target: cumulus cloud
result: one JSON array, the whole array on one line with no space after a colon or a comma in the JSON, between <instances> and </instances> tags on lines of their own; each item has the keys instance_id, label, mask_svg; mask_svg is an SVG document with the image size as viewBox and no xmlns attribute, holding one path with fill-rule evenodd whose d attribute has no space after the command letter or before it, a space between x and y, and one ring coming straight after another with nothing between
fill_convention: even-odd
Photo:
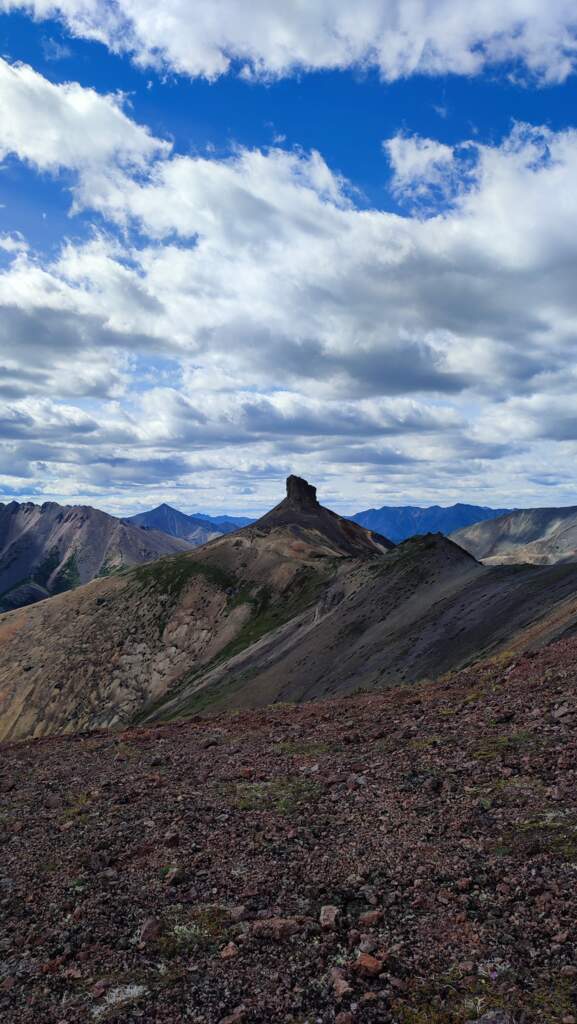
<instances>
[{"instance_id":1,"label":"cumulus cloud","mask_svg":"<svg viewBox=\"0 0 577 1024\"><path fill-rule=\"evenodd\" d=\"M354 190L316 152L239 149L224 159L176 155L130 119L118 100L73 86L54 86L31 70L5 65L14 108L21 112L0 125L0 146L43 172L66 167L76 186L74 204L106 221L87 243L65 243L55 258L43 259L18 234L0 237L5 267L0 274L0 430L23 483L42 479L48 492L96 500L110 487L129 493L141 484L152 499L199 492L234 508L234 495L247 508L245 471L261 481L258 502L275 499L279 479L286 471L309 473L329 486L346 471L352 488L375 487L386 476L389 499L407 495L407 479L422 479L427 498L461 496L464 479L471 497L504 503L509 485L521 499L531 481L550 473L564 480L553 446L575 443L568 369L575 361L577 298L575 294L577 133L518 124L501 144L490 146L464 140L459 148L405 134L384 142L399 193L417 199L450 180L441 211L417 209L402 215L356 206ZM102 132L73 130L78 110ZM415 478L415 468L427 462L427 472Z\"/></svg>"},{"instance_id":2,"label":"cumulus cloud","mask_svg":"<svg viewBox=\"0 0 577 1024\"><path fill-rule=\"evenodd\" d=\"M2 111L0 122L0 160L12 155L41 171L55 173L64 168L79 173L79 185L88 196L95 181L111 176L119 169L135 171L146 166L152 158L170 150L169 144L152 137L146 128L133 122L123 110L123 97L119 95L102 95L75 82L56 85L26 64L11 64L0 57L0 104Z\"/></svg>"},{"instance_id":3,"label":"cumulus cloud","mask_svg":"<svg viewBox=\"0 0 577 1024\"><path fill-rule=\"evenodd\" d=\"M415 198L426 196L433 188L447 193L450 189L454 157L454 148L427 138L399 134L383 143L383 147L389 159L393 172L393 188L397 196Z\"/></svg>"},{"instance_id":4,"label":"cumulus cloud","mask_svg":"<svg viewBox=\"0 0 577 1024\"><path fill-rule=\"evenodd\" d=\"M293 0L252 0L248 17L245 0L195 0L193 18L189 0L166 0L160 5L154 0L0 0L0 10L25 9L38 18L61 17L72 34L102 41L115 51L131 53L139 65L166 66L179 73L214 78L239 65L246 77L287 75L299 70L377 67L384 79L392 80L418 73L433 75L451 73L471 75L499 62L519 62L531 74L551 82L562 81L574 68L577 50L577 19L573 0L509 0L509 4L491 0L377 0L315 0L314 4Z\"/></svg>"}]
</instances>

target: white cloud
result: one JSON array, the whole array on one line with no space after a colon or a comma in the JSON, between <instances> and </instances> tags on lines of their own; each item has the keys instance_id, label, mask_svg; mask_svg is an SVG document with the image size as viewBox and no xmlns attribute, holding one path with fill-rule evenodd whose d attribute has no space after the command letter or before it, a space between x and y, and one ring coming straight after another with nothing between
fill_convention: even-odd
<instances>
[{"instance_id":1,"label":"white cloud","mask_svg":"<svg viewBox=\"0 0 577 1024\"><path fill-rule=\"evenodd\" d=\"M2 111L0 122L0 159L14 155L41 171L53 172L66 168L85 173L100 168L109 173L116 167L142 169L155 155L168 152L168 144L153 138L147 129L134 123L122 109L122 97L118 95L105 96L74 82L56 85L25 64L11 64L0 57L0 104Z\"/></svg>"},{"instance_id":2,"label":"white cloud","mask_svg":"<svg viewBox=\"0 0 577 1024\"><path fill-rule=\"evenodd\" d=\"M416 73L435 74L454 73L472 75L497 62L521 62L528 72L548 81L562 81L575 66L577 19L573 0L509 0L508 4L495 0L375 0L317 0L307 3L296 0L251 0L249 13L245 0L194 0L194 17L188 0L83 0L0 0L0 10L25 9L38 18L61 17L73 34L102 41L115 51L132 53L137 62L144 65L167 65L178 73L213 78L227 72L233 60L240 63L245 75L287 75L296 70L376 66L384 77L391 80Z\"/></svg>"},{"instance_id":3,"label":"white cloud","mask_svg":"<svg viewBox=\"0 0 577 1024\"><path fill-rule=\"evenodd\" d=\"M415 198L426 196L432 188L448 191L451 184L451 173L453 169L454 151L452 147L427 138L399 134L383 143L383 147L389 159L393 172L393 189L398 196Z\"/></svg>"},{"instance_id":4,"label":"white cloud","mask_svg":"<svg viewBox=\"0 0 577 1024\"><path fill-rule=\"evenodd\" d=\"M577 342L576 224L577 133L518 125L502 144L449 148L433 139L399 136L386 144L399 189L416 198L451 179L443 213L399 215L355 206L353 190L315 152L240 149L227 159L176 156L130 119L117 100L74 86L53 86L31 69L3 65L12 111L0 127L0 145L42 171L67 167L75 185L75 205L105 218L110 226L82 244L64 243L56 259L42 260L18 234L0 237L6 268L0 274L0 427L27 488L96 502L112 487L121 506L140 485L146 494L191 504L197 492L214 509L218 493L246 508L246 472L261 482L254 503L274 499L285 471L309 473L329 485L347 475L351 489L376 493L385 479L390 501L414 498L417 480L428 498L463 497L465 480L470 499L506 503L509 488L522 500L538 479L558 479L558 495L568 492L558 445L573 445L575 428L569 401Z\"/></svg>"}]
</instances>

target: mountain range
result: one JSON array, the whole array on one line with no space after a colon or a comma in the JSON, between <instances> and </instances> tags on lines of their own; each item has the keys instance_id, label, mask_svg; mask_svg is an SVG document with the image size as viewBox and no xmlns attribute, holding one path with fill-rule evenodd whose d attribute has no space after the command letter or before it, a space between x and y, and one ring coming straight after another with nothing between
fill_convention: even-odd
<instances>
[{"instance_id":1,"label":"mountain range","mask_svg":"<svg viewBox=\"0 0 577 1024\"><path fill-rule=\"evenodd\" d=\"M378 509L373 508L356 514L350 518L362 526L379 531L395 542L400 542L412 536L425 534L431 532L439 532L448 535L461 528L484 521L500 517L511 510L505 509L495 509L487 507L458 503L448 507L432 506L423 508L414 506L384 506Z\"/></svg>"},{"instance_id":2,"label":"mountain range","mask_svg":"<svg viewBox=\"0 0 577 1024\"><path fill-rule=\"evenodd\" d=\"M543 565L577 561L577 507L543 508L517 510L492 521L481 522L453 533L451 538L478 559L488 564L509 564L528 563Z\"/></svg>"},{"instance_id":3,"label":"mountain range","mask_svg":"<svg viewBox=\"0 0 577 1024\"><path fill-rule=\"evenodd\" d=\"M250 524L254 520L244 517L218 516L214 517L202 514L188 515L164 503L153 509L127 518L123 522L141 527L158 530L166 534L188 541L191 546L199 546L217 537L234 531Z\"/></svg>"},{"instance_id":4,"label":"mountain range","mask_svg":"<svg viewBox=\"0 0 577 1024\"><path fill-rule=\"evenodd\" d=\"M154 530L144 531L88 506L63 506L53 503L38 504L13 502L0 505L0 612L23 606L88 582L98 576L108 575L122 566L142 563L188 549L190 544Z\"/></svg>"},{"instance_id":5,"label":"mountain range","mask_svg":"<svg viewBox=\"0 0 577 1024\"><path fill-rule=\"evenodd\" d=\"M303 700L419 682L484 659L529 651L574 630L577 624L577 564L547 566L486 566L441 533L414 538L396 546L384 537L320 506L314 487L296 477L288 477L286 498L259 521L197 549L127 569L0 618L0 738L12 739L183 718L209 710Z\"/></svg>"}]
</instances>

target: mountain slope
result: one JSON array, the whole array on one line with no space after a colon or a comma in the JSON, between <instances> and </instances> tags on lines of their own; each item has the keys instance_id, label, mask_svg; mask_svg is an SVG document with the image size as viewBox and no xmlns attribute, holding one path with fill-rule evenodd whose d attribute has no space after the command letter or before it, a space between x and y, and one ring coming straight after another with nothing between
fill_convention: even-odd
<instances>
[{"instance_id":1,"label":"mountain slope","mask_svg":"<svg viewBox=\"0 0 577 1024\"><path fill-rule=\"evenodd\" d=\"M12 744L1 749L2 934L0 1017L6 1024L181 1024L281 1024L288 1021L369 1024L561 1024L574 1018L577 995L575 956L577 825L577 640L572 637L535 655L470 669L442 681L302 706L281 705L151 728Z\"/></svg>"},{"instance_id":2,"label":"mountain slope","mask_svg":"<svg viewBox=\"0 0 577 1024\"><path fill-rule=\"evenodd\" d=\"M577 562L577 507L562 508L541 508L515 511L489 522L480 523L452 534L453 540L479 559L489 564L531 563L541 565L569 562Z\"/></svg>"},{"instance_id":3,"label":"mountain slope","mask_svg":"<svg viewBox=\"0 0 577 1024\"><path fill-rule=\"evenodd\" d=\"M307 483L290 478L288 498L259 523L183 555L128 570L35 606L0 617L0 737L68 731L126 721L149 700L162 695L181 678L214 662L233 644L245 646L315 602L326 583L352 561L380 559L389 542L321 508Z\"/></svg>"},{"instance_id":4,"label":"mountain slope","mask_svg":"<svg viewBox=\"0 0 577 1024\"><path fill-rule=\"evenodd\" d=\"M379 531L395 542L400 542L412 536L438 532L448 535L461 528L505 514L508 510L491 508L458 503L449 507L433 506L426 508L411 506L384 506L379 509L370 509L351 516L352 520L367 528Z\"/></svg>"},{"instance_id":5,"label":"mountain slope","mask_svg":"<svg viewBox=\"0 0 577 1024\"><path fill-rule=\"evenodd\" d=\"M130 524L151 529L159 530L171 536L177 537L188 541L191 546L200 546L221 535L231 533L253 522L248 518L223 516L213 517L205 515L187 515L165 503L156 508L127 518L124 521Z\"/></svg>"},{"instance_id":6,"label":"mountain slope","mask_svg":"<svg viewBox=\"0 0 577 1024\"><path fill-rule=\"evenodd\" d=\"M85 583L99 575L106 575L123 565L138 564L189 548L189 544L155 531L142 531L100 511L86 506L61 506L53 502L41 505L12 503L0 506L0 611L26 605Z\"/></svg>"},{"instance_id":7,"label":"mountain slope","mask_svg":"<svg viewBox=\"0 0 577 1024\"><path fill-rule=\"evenodd\" d=\"M457 668L504 649L526 651L577 628L577 566L487 568L440 533L410 540L395 549L386 539L332 513L317 503L315 488L292 476L287 482L287 497L257 523L187 553L127 570L39 604L0 617L0 739L120 726L134 720L153 721L184 717L206 709L308 699L416 681Z\"/></svg>"}]
</instances>

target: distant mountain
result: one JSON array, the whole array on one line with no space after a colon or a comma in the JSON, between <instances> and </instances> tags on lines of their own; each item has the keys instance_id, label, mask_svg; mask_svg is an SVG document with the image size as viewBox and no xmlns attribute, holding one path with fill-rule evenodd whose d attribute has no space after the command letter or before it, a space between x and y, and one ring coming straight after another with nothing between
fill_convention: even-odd
<instances>
[{"instance_id":1,"label":"distant mountain","mask_svg":"<svg viewBox=\"0 0 577 1024\"><path fill-rule=\"evenodd\" d=\"M149 529L160 530L168 535L186 540L192 546L200 546L215 538L235 531L252 523L251 519L241 517L221 516L212 517L204 514L198 514L188 515L164 503L154 509L126 518L123 522Z\"/></svg>"},{"instance_id":2,"label":"distant mountain","mask_svg":"<svg viewBox=\"0 0 577 1024\"><path fill-rule=\"evenodd\" d=\"M12 502L0 505L0 612L30 604L110 573L122 566L132 566L190 549L191 544L156 531L144 531L89 506L62 506L56 503L37 504Z\"/></svg>"},{"instance_id":3,"label":"distant mountain","mask_svg":"<svg viewBox=\"0 0 577 1024\"><path fill-rule=\"evenodd\" d=\"M480 523L452 534L453 540L480 560L488 564L504 564L527 563L542 565L566 562L577 562L577 507L561 508L540 508L515 511L488 522Z\"/></svg>"},{"instance_id":4,"label":"distant mountain","mask_svg":"<svg viewBox=\"0 0 577 1024\"><path fill-rule=\"evenodd\" d=\"M414 536L437 532L448 535L463 527L504 515L511 510L493 508L458 503L449 507L434 506L423 508L412 506L384 506L379 509L370 509L359 513L349 518L366 528L378 531L397 543Z\"/></svg>"},{"instance_id":5,"label":"distant mountain","mask_svg":"<svg viewBox=\"0 0 577 1024\"><path fill-rule=\"evenodd\" d=\"M0 616L0 740L180 719L209 710L302 701L434 678L502 651L518 655L577 629L577 564L546 566L486 566L440 533L410 539L395 547L384 537L330 511L319 503L314 486L289 476L286 497L255 524L199 548L110 576L38 605Z\"/></svg>"}]
</instances>

